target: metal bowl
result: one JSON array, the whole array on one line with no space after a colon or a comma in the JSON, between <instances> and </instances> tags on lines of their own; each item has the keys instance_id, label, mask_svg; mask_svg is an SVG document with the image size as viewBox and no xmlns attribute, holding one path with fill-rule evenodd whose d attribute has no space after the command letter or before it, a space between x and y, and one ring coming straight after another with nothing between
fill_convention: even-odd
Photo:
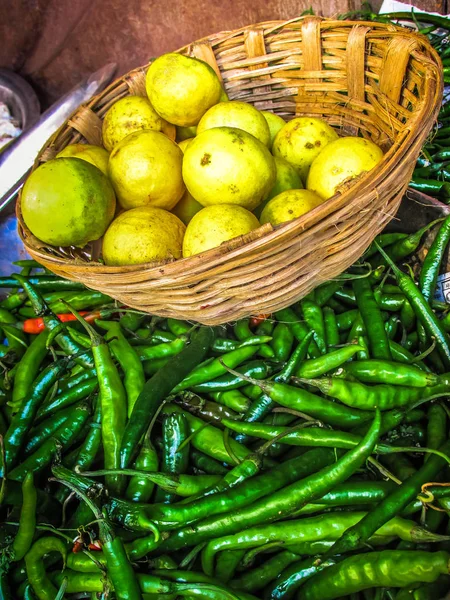
<instances>
[{"instance_id":1,"label":"metal bowl","mask_svg":"<svg viewBox=\"0 0 450 600\"><path fill-rule=\"evenodd\" d=\"M36 94L31 86L20 76L13 72L6 69L0 69L0 102L4 102L8 107L14 119L18 121L20 128L24 131L30 127L36 122L40 115L40 105Z\"/></svg>"}]
</instances>

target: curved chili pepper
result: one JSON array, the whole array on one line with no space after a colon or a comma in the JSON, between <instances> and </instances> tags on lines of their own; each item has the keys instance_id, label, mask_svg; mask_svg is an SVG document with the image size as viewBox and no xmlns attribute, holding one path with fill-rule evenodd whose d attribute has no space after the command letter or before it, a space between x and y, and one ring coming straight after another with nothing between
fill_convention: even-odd
<instances>
[{"instance_id":1,"label":"curved chili pepper","mask_svg":"<svg viewBox=\"0 0 450 600\"><path fill-rule=\"evenodd\" d=\"M212 515L219 515L241 507L247 506L292 483L300 478L308 476L332 462L334 458L334 452L328 449L321 448L309 451L302 456L286 461L275 468L244 481L240 486L226 490L220 494L214 496L202 498L191 504L155 505L148 505L144 507L129 507L116 499L110 499L106 506L111 519L121 524L126 523L132 508L136 521L145 520L155 522L167 529L175 529L185 524L196 521Z\"/></svg>"},{"instance_id":2,"label":"curved chili pepper","mask_svg":"<svg viewBox=\"0 0 450 600\"><path fill-rule=\"evenodd\" d=\"M61 554L64 563L67 555L67 546L60 538L52 536L40 537L33 545L29 551L25 556L25 562L28 580L38 600L53 600L58 592L57 588L51 582L47 575L43 560L44 556L52 551Z\"/></svg>"},{"instance_id":3,"label":"curved chili pepper","mask_svg":"<svg viewBox=\"0 0 450 600\"><path fill-rule=\"evenodd\" d=\"M233 511L226 516L218 517L211 517L202 522L197 522L194 528L185 528L176 532L163 542L160 547L161 551L173 550L200 543L213 537L235 533L239 531L244 523L246 528L263 523L267 523L288 516L302 505L306 504L326 493L335 485L349 478L370 455L378 439L381 421L380 412L376 411L375 418L369 431L357 447L347 453L334 464L324 468L274 493L267 499L262 499L245 508Z\"/></svg>"}]
</instances>

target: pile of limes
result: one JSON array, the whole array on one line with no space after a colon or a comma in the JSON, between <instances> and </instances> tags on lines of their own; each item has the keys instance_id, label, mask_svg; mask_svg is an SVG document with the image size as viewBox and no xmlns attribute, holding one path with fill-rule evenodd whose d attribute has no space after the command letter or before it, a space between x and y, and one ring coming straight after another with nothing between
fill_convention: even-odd
<instances>
[{"instance_id":1,"label":"pile of limes","mask_svg":"<svg viewBox=\"0 0 450 600\"><path fill-rule=\"evenodd\" d=\"M301 216L334 195L342 184L371 169L380 161L383 154L379 147L367 138L339 137L334 129L322 119L298 116L287 123L277 114L258 110L244 101L229 101L214 70L207 63L171 52L156 59L148 69L146 81L147 97L129 96L117 100L105 113L102 132L103 147L84 144L71 145L34 171L25 184L21 201L22 214L26 225L37 238L53 246L83 246L102 237L103 261L109 265L124 265L187 257L218 246L223 242L247 233L268 222L274 226Z\"/></svg>"}]
</instances>

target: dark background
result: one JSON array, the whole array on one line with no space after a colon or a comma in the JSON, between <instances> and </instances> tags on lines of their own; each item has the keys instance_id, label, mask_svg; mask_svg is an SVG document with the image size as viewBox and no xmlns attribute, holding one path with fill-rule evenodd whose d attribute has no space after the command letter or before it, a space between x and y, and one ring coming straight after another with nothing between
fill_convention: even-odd
<instances>
[{"instance_id":1,"label":"dark background","mask_svg":"<svg viewBox=\"0 0 450 600\"><path fill-rule=\"evenodd\" d=\"M37 91L44 108L73 86L83 77L112 61L118 64L120 74L145 63L152 57L178 48L207 35L267 20L284 20L298 16L312 5L316 13L330 16L361 8L362 2L357 0L124 0L0 0L0 66L16 71L26 78ZM445 12L447 0L415 0L413 4L424 9ZM372 7L376 10L381 6L382 0L372 0Z\"/></svg>"}]
</instances>

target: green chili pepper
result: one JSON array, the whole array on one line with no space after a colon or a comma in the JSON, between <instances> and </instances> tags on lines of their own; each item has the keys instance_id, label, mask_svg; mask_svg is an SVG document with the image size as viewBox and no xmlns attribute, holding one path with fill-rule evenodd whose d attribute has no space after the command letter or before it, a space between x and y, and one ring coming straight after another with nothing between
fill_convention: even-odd
<instances>
[{"instance_id":1,"label":"green chili pepper","mask_svg":"<svg viewBox=\"0 0 450 600\"><path fill-rule=\"evenodd\" d=\"M405 551L386 550L379 552L365 553L345 558L342 562L331 566L305 583L298 595L298 600L332 600L354 592L358 592L372 587L403 587L420 582L432 582L437 579L440 574L449 574L449 565L450 555L445 552L437 552L433 553L420 551L409 552Z\"/></svg>"},{"instance_id":2,"label":"green chili pepper","mask_svg":"<svg viewBox=\"0 0 450 600\"><path fill-rule=\"evenodd\" d=\"M219 392L212 392L211 396L215 401L228 407L237 412L241 413L245 413L249 408L251 403L249 399L237 389Z\"/></svg>"},{"instance_id":3,"label":"green chili pepper","mask_svg":"<svg viewBox=\"0 0 450 600\"><path fill-rule=\"evenodd\" d=\"M163 436L163 449L161 465L161 469L163 473L178 475L186 472L188 467L189 453L189 443L186 444L189 433L189 428L187 419L184 413L173 413L169 414L164 414L162 426ZM155 501L169 503L173 502L176 495L170 492L162 493L161 489L156 492Z\"/></svg>"},{"instance_id":4,"label":"green chili pepper","mask_svg":"<svg viewBox=\"0 0 450 600\"><path fill-rule=\"evenodd\" d=\"M315 301L308 297L307 297L300 301L300 304L303 316L308 327L313 331L314 339L321 354L325 354L327 350L326 344L324 323L322 310L319 305L315 303Z\"/></svg>"},{"instance_id":5,"label":"green chili pepper","mask_svg":"<svg viewBox=\"0 0 450 600\"><path fill-rule=\"evenodd\" d=\"M339 427L343 429L349 429L370 420L370 413L366 411L355 409L332 402L311 393L306 390L281 383L274 382L266 380L262 381L254 380L250 380L257 385L276 403L287 408L303 412L314 418L321 420L328 424ZM308 380L308 382L321 382L324 380ZM328 390L331 384L327 380L326 385ZM342 382L338 378L331 383ZM351 382L343 382L347 384Z\"/></svg>"},{"instance_id":6,"label":"green chili pepper","mask_svg":"<svg viewBox=\"0 0 450 600\"><path fill-rule=\"evenodd\" d=\"M284 323L277 323L274 329L272 339L271 345L273 349L276 360L283 362L289 359L294 341L294 337L291 329Z\"/></svg>"},{"instance_id":7,"label":"green chili pepper","mask_svg":"<svg viewBox=\"0 0 450 600\"><path fill-rule=\"evenodd\" d=\"M404 386L423 387L438 385L438 376L424 371L413 365L408 365L396 363L392 361L372 360L359 361L346 364L344 368L345 372L348 373L363 383L379 384L383 383L396 386Z\"/></svg>"},{"instance_id":8,"label":"green chili pepper","mask_svg":"<svg viewBox=\"0 0 450 600\"><path fill-rule=\"evenodd\" d=\"M206 473L210 474L214 474L223 475L227 473L227 468L219 462L207 455L194 449L191 449L190 457L195 468Z\"/></svg>"},{"instance_id":9,"label":"green chili pepper","mask_svg":"<svg viewBox=\"0 0 450 600\"><path fill-rule=\"evenodd\" d=\"M162 410L163 415L180 414L184 415L189 425L190 430L193 435L190 441L193 446L198 450L214 458L229 464L234 464L233 456L230 456L224 442L223 432L212 425L206 423L192 415L184 411L180 407L170 404L166 404ZM231 452L240 460L246 458L251 452L249 449L231 439L229 440Z\"/></svg>"},{"instance_id":10,"label":"green chili pepper","mask_svg":"<svg viewBox=\"0 0 450 600\"><path fill-rule=\"evenodd\" d=\"M29 551L25 556L25 562L28 580L34 592L39 600L53 600L58 592L57 588L53 585L47 575L44 564L43 559L45 555L51 552L57 552L62 556L64 563L67 553L67 546L60 538L52 536L38 538Z\"/></svg>"},{"instance_id":11,"label":"green chili pepper","mask_svg":"<svg viewBox=\"0 0 450 600\"><path fill-rule=\"evenodd\" d=\"M294 374L297 377L316 377L334 370L351 359L357 353L364 350L363 347L355 344L351 344L330 352L324 356L319 358L306 361L300 364Z\"/></svg>"},{"instance_id":12,"label":"green chili pepper","mask_svg":"<svg viewBox=\"0 0 450 600\"><path fill-rule=\"evenodd\" d=\"M308 332L302 341L297 346L284 367L274 378L274 382L283 382L288 381L293 374L298 365L306 356L313 336L313 332ZM274 403L271 397L266 394L259 394L253 401L250 407L243 415L243 420L249 422L261 421L270 411L274 407ZM242 443L249 439L242 435L236 438Z\"/></svg>"},{"instance_id":13,"label":"green chili pepper","mask_svg":"<svg viewBox=\"0 0 450 600\"><path fill-rule=\"evenodd\" d=\"M21 509L19 528L12 544L12 548L15 561L20 561L30 549L35 532L36 522L36 515L37 493L34 486L33 473L29 472L24 479L22 483L22 493L23 503Z\"/></svg>"},{"instance_id":14,"label":"green chili pepper","mask_svg":"<svg viewBox=\"0 0 450 600\"><path fill-rule=\"evenodd\" d=\"M4 334L9 347L16 355L17 357L21 358L25 353L28 348L27 336L21 331L13 325L9 325L2 323L0 327Z\"/></svg>"},{"instance_id":15,"label":"green chili pepper","mask_svg":"<svg viewBox=\"0 0 450 600\"><path fill-rule=\"evenodd\" d=\"M434 449L437 449L444 444L447 437L447 414L444 408L439 403L434 403L429 406L427 417L428 417L427 430L427 447ZM430 455L427 455L424 460L427 461Z\"/></svg>"},{"instance_id":16,"label":"green chili pepper","mask_svg":"<svg viewBox=\"0 0 450 600\"><path fill-rule=\"evenodd\" d=\"M97 321L96 324L108 331L104 339L108 342L114 356L120 365L124 374L124 385L127 396L128 417L130 417L135 403L145 384L145 377L143 368L138 355L135 350L128 342L123 334L119 323L115 322Z\"/></svg>"},{"instance_id":17,"label":"green chili pepper","mask_svg":"<svg viewBox=\"0 0 450 600\"><path fill-rule=\"evenodd\" d=\"M144 503L149 501L152 495L154 483L146 477L133 476L128 485L125 496L129 500L136 502L140 502ZM142 470L152 472L158 471L159 462L157 453L148 436L145 436L138 456L133 467L137 470Z\"/></svg>"},{"instance_id":18,"label":"green chili pepper","mask_svg":"<svg viewBox=\"0 0 450 600\"><path fill-rule=\"evenodd\" d=\"M445 250L450 240L450 216L448 216L442 224L424 260L420 274L420 287L425 300L430 301L434 295L440 268L443 258Z\"/></svg>"},{"instance_id":19,"label":"green chili pepper","mask_svg":"<svg viewBox=\"0 0 450 600\"><path fill-rule=\"evenodd\" d=\"M226 583L234 576L236 570L241 562L244 555L245 551L238 550L234 551L229 551L225 550L225 551L221 553L217 559L216 571L214 577L221 582Z\"/></svg>"},{"instance_id":20,"label":"green chili pepper","mask_svg":"<svg viewBox=\"0 0 450 600\"><path fill-rule=\"evenodd\" d=\"M205 399L194 392L184 391L179 394L175 399L176 403L194 415L199 417L204 420L220 425L222 417L225 417L234 419L238 419L238 414L232 410L216 402L212 402Z\"/></svg>"},{"instance_id":21,"label":"green chili pepper","mask_svg":"<svg viewBox=\"0 0 450 600\"><path fill-rule=\"evenodd\" d=\"M328 348L333 348L339 344L339 331L337 323L337 318L335 313L332 308L324 305L323 310L324 325L325 331L325 336Z\"/></svg>"},{"instance_id":22,"label":"green chili pepper","mask_svg":"<svg viewBox=\"0 0 450 600\"><path fill-rule=\"evenodd\" d=\"M101 410L102 443L104 454L105 469L114 469L120 467L120 450L126 424L127 404L126 394L120 377L106 341L81 317L75 311L71 311L83 325L90 336L95 367L97 375L99 388L99 399ZM110 475L107 479L107 486L113 491L121 491L122 482Z\"/></svg>"},{"instance_id":23,"label":"green chili pepper","mask_svg":"<svg viewBox=\"0 0 450 600\"><path fill-rule=\"evenodd\" d=\"M101 424L101 405L97 398L94 415L92 420L89 424L89 430L83 442L78 450L75 462L76 466L81 470L85 470L90 468L96 458L101 446L102 431Z\"/></svg>"},{"instance_id":24,"label":"green chili pepper","mask_svg":"<svg viewBox=\"0 0 450 600\"><path fill-rule=\"evenodd\" d=\"M343 379L327 377L319 379L298 379L298 383L311 385L318 388L322 393L338 400L348 406L362 410L372 410L379 407L382 411L407 405L419 400L433 397L439 394L443 395L449 391L450 387L447 381L432 387L418 387L396 386L383 384L368 386L358 381L347 381Z\"/></svg>"},{"instance_id":25,"label":"green chili pepper","mask_svg":"<svg viewBox=\"0 0 450 600\"><path fill-rule=\"evenodd\" d=\"M391 354L388 339L385 331L384 324L381 314L370 284L366 278L353 280L353 287L359 310L362 318L369 343L370 354L375 358L389 360L391 359Z\"/></svg>"},{"instance_id":26,"label":"green chili pepper","mask_svg":"<svg viewBox=\"0 0 450 600\"><path fill-rule=\"evenodd\" d=\"M133 348L141 361L154 360L171 357L179 354L186 345L188 338L185 336L181 336L172 341L166 343L162 343L154 346L140 346Z\"/></svg>"},{"instance_id":27,"label":"green chili pepper","mask_svg":"<svg viewBox=\"0 0 450 600\"><path fill-rule=\"evenodd\" d=\"M329 281L315 288L314 293L314 299L317 305L321 307L324 307L338 290L343 286L343 281L335 280L337 281Z\"/></svg>"},{"instance_id":28,"label":"green chili pepper","mask_svg":"<svg viewBox=\"0 0 450 600\"><path fill-rule=\"evenodd\" d=\"M172 392L175 394L183 390L209 382L227 373L226 367L234 367L238 366L253 356L258 350L258 346L249 346L231 352L221 356L220 358L216 358L204 365L201 364L197 367L186 377L178 385L173 388Z\"/></svg>"},{"instance_id":29,"label":"green chili pepper","mask_svg":"<svg viewBox=\"0 0 450 600\"><path fill-rule=\"evenodd\" d=\"M202 383L197 385L193 385L190 389L196 393L224 391L240 388L245 386L245 381L241 376L252 377L256 379L264 379L270 376L277 364L273 366L269 361L257 360L247 362L236 369L236 374L227 373L210 381Z\"/></svg>"},{"instance_id":30,"label":"green chili pepper","mask_svg":"<svg viewBox=\"0 0 450 600\"><path fill-rule=\"evenodd\" d=\"M171 358L166 365L159 370L145 385L135 404L123 436L120 455L121 468L127 467L134 457L139 443L153 418L160 404L174 388L203 359L214 338L214 334L211 328L201 327L192 334L190 344L177 355Z\"/></svg>"},{"instance_id":31,"label":"green chili pepper","mask_svg":"<svg viewBox=\"0 0 450 600\"><path fill-rule=\"evenodd\" d=\"M290 307L276 312L275 315L278 321L287 324L291 329L293 334L297 341L301 343L306 336L311 330L296 314ZM315 340L311 339L308 352L311 358L316 358L320 356L320 352Z\"/></svg>"},{"instance_id":32,"label":"green chili pepper","mask_svg":"<svg viewBox=\"0 0 450 600\"><path fill-rule=\"evenodd\" d=\"M401 481L405 481L410 477L418 471L413 465L406 455L400 454L390 454L382 457L382 461Z\"/></svg>"},{"instance_id":33,"label":"green chili pepper","mask_svg":"<svg viewBox=\"0 0 450 600\"><path fill-rule=\"evenodd\" d=\"M31 390L33 382L37 375L41 365L47 354L46 340L47 342L48 333L46 330L36 336L26 351L18 365L14 380L14 384L12 393L11 406L14 411L19 409L23 401L29 394Z\"/></svg>"},{"instance_id":34,"label":"green chili pepper","mask_svg":"<svg viewBox=\"0 0 450 600\"><path fill-rule=\"evenodd\" d=\"M47 439L51 437L58 428L66 422L68 418L73 414L74 407L70 407L60 411L55 415L54 415L42 422L31 430L23 452L27 455L32 453L40 447Z\"/></svg>"}]
</instances>

